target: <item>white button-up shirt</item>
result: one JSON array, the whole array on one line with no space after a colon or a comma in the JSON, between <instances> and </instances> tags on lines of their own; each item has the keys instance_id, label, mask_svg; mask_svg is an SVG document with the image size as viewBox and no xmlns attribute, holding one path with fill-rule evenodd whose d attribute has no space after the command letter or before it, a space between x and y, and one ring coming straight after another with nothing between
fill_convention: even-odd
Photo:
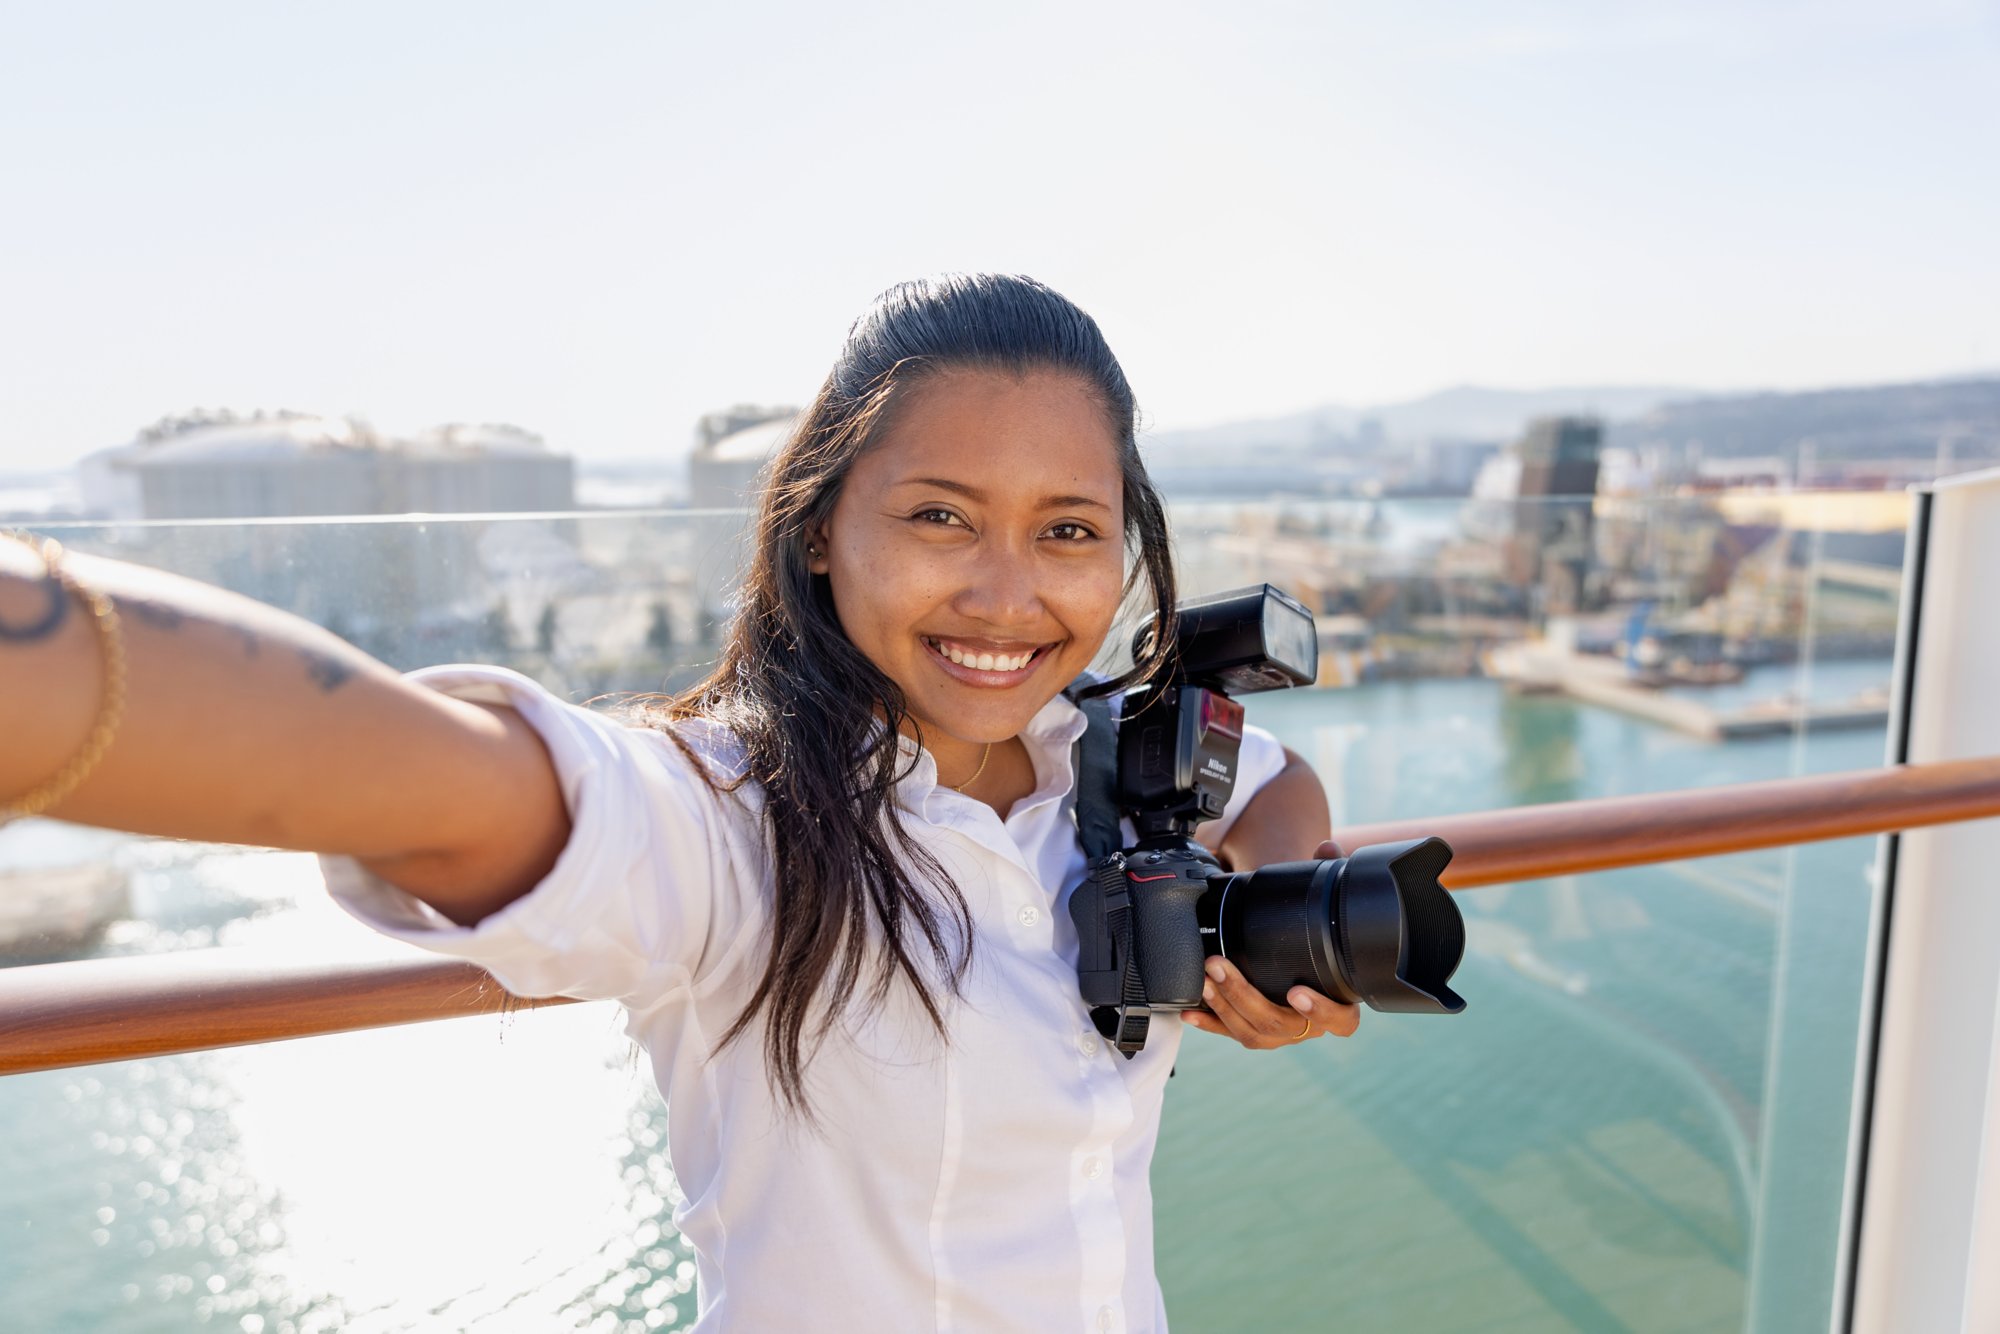
<instances>
[{"instance_id":1,"label":"white button-up shirt","mask_svg":"<svg viewBox=\"0 0 2000 1334\"><path fill-rule=\"evenodd\" d=\"M948 1042L936 1036L905 984L877 1012L847 1016L806 1068L816 1127L787 1114L771 1095L759 1023L719 1051L716 1046L766 966L771 878L756 786L717 793L669 737L560 702L523 676L491 667L440 667L415 674L416 681L462 698L514 706L545 740L570 811L574 830L553 871L530 894L466 929L342 858L324 859L329 887L348 910L388 934L482 964L515 994L617 999L666 1096L672 1164L685 1198L674 1219L698 1255L699 1331L1164 1330L1165 1315L1153 1268L1149 1165L1182 1026L1176 1015L1155 1016L1144 1052L1127 1061L1097 1035L1077 991L1075 934L1065 899L1086 869L1073 818L1071 747L1085 726L1082 712L1059 695L1023 731L1037 785L1002 821L990 807L940 786L929 754L919 753L896 795L904 820L964 893L976 927L963 994L947 1000ZM1227 822L1284 761L1270 733L1248 728ZM715 774L740 773L740 751L726 733L696 721L679 729Z\"/></svg>"}]
</instances>

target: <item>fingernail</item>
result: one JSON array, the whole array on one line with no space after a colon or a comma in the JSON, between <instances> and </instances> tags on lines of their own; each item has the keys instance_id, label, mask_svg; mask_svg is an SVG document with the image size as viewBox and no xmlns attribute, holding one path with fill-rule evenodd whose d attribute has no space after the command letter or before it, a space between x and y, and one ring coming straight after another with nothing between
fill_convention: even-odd
<instances>
[{"instance_id":1,"label":"fingernail","mask_svg":"<svg viewBox=\"0 0 2000 1334\"><path fill-rule=\"evenodd\" d=\"M1206 972L1208 977L1215 982L1222 982L1226 976L1223 964L1220 959L1212 958L1206 963Z\"/></svg>"},{"instance_id":2,"label":"fingernail","mask_svg":"<svg viewBox=\"0 0 2000 1334\"><path fill-rule=\"evenodd\" d=\"M1203 998L1205 1002L1213 1003L1215 992L1213 985L1205 982L1203 988Z\"/></svg>"},{"instance_id":3,"label":"fingernail","mask_svg":"<svg viewBox=\"0 0 2000 1334\"><path fill-rule=\"evenodd\" d=\"M1310 1015L1313 1007L1311 995L1303 991L1295 991L1289 995L1290 1003L1302 1013Z\"/></svg>"}]
</instances>

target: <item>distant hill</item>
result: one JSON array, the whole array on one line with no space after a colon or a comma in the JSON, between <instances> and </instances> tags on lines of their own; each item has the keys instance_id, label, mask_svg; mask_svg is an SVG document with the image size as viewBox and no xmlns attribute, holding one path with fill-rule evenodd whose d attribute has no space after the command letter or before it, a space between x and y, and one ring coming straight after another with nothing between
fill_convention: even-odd
<instances>
[{"instance_id":1,"label":"distant hill","mask_svg":"<svg viewBox=\"0 0 2000 1334\"><path fill-rule=\"evenodd\" d=\"M1296 450L1326 446L1358 435L1371 419L1389 439L1450 439L1504 441L1516 437L1532 417L1560 413L1590 413L1611 419L1640 416L1672 401L1695 398L1700 391L1675 386L1584 386L1519 391L1459 385L1411 400L1370 407L1326 406L1284 416L1227 423L1202 428L1150 433L1142 439L1150 456L1165 458L1221 446Z\"/></svg>"},{"instance_id":2,"label":"distant hill","mask_svg":"<svg viewBox=\"0 0 2000 1334\"><path fill-rule=\"evenodd\" d=\"M1942 440L1963 459L2000 457L2000 375L1802 392L1716 396L1666 403L1633 418L1609 423L1607 444L1632 447L1665 446L1695 450L1705 458L1793 457L1808 441L1820 460L1928 457L1938 454Z\"/></svg>"},{"instance_id":3,"label":"distant hill","mask_svg":"<svg viewBox=\"0 0 2000 1334\"><path fill-rule=\"evenodd\" d=\"M1461 385L1407 401L1366 408L1330 405L1288 415L1143 435L1148 458L1165 465L1213 459L1217 450L1366 456L1383 442L1435 439L1504 442L1516 439L1531 418L1548 414L1583 413L1605 418L1609 446L1690 445L1707 459L1793 455L1809 439L1820 459L1909 457L1935 454L1941 437L1951 436L1963 458L2000 457L2000 375L1980 375L1911 383L1807 391L1719 394L1668 386L1586 386L1512 391Z\"/></svg>"},{"instance_id":4,"label":"distant hill","mask_svg":"<svg viewBox=\"0 0 2000 1334\"><path fill-rule=\"evenodd\" d=\"M1506 440L1518 435L1528 421L1537 416L1565 414L1593 415L1609 420L1643 415L1666 403L1697 398L1701 392L1683 387L1639 386L1587 386L1517 391L1464 386L1443 390L1408 402L1386 406L1366 414L1378 418L1389 436Z\"/></svg>"}]
</instances>

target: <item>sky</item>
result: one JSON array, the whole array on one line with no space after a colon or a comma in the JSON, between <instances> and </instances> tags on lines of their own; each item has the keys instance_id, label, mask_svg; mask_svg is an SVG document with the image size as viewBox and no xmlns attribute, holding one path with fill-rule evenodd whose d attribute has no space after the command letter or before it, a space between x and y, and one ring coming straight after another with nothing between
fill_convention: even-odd
<instances>
[{"instance_id":1,"label":"sky","mask_svg":"<svg viewBox=\"0 0 2000 1334\"><path fill-rule=\"evenodd\" d=\"M1015 1L987 4L376 3L0 3L0 470L50 470L193 406L355 413L390 431L449 421L512 421L587 459L666 459L685 452L696 416L738 402L799 402L812 395L854 316L893 281L944 269L1025 271L1068 293L1104 325L1154 430L1400 399L1452 385L1672 384L1717 389L1881 382L2000 369L2000 0L1575 2Z\"/></svg>"}]
</instances>

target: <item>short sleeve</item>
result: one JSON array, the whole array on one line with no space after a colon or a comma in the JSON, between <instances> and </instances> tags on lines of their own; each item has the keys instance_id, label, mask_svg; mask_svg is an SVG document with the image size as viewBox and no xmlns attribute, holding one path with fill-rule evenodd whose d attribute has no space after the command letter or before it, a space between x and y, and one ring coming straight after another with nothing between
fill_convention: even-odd
<instances>
[{"instance_id":1,"label":"short sleeve","mask_svg":"<svg viewBox=\"0 0 2000 1334\"><path fill-rule=\"evenodd\" d=\"M461 927L345 856L320 858L328 889L344 910L386 935L483 966L516 995L617 999L636 1009L698 982L746 933L747 880L754 880L760 822L739 795L716 791L672 738L559 700L527 677L501 668L454 666L424 669L407 679L467 701L510 706L538 733L552 758L573 825L569 838L550 873L528 894L470 927ZM726 767L710 750L702 758Z\"/></svg>"},{"instance_id":2,"label":"short sleeve","mask_svg":"<svg viewBox=\"0 0 2000 1334\"><path fill-rule=\"evenodd\" d=\"M1283 746L1270 731L1246 722L1239 752L1235 785L1221 817L1201 830L1206 846L1219 848L1233 824L1256 793L1286 767L1287 761Z\"/></svg>"}]
</instances>

